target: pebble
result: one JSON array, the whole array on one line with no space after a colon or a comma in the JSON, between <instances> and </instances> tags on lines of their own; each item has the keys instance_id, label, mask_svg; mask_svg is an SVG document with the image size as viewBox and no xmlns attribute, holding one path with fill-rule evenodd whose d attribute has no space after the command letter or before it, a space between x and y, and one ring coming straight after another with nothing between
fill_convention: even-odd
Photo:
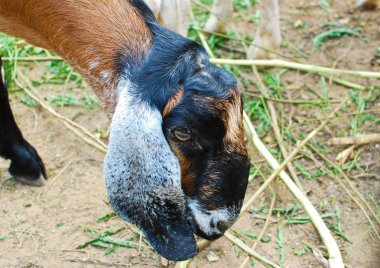
<instances>
[{"instance_id":1,"label":"pebble","mask_svg":"<svg viewBox=\"0 0 380 268\"><path fill-rule=\"evenodd\" d=\"M304 24L302 20L298 20L294 23L294 27L297 28L299 28L303 26Z\"/></svg>"},{"instance_id":2,"label":"pebble","mask_svg":"<svg viewBox=\"0 0 380 268\"><path fill-rule=\"evenodd\" d=\"M169 261L165 258L161 257L160 260L160 262L161 266L166 267L170 266L169 265Z\"/></svg>"},{"instance_id":3,"label":"pebble","mask_svg":"<svg viewBox=\"0 0 380 268\"><path fill-rule=\"evenodd\" d=\"M214 251L210 251L207 255L207 258L209 262L215 262L219 260L220 258Z\"/></svg>"}]
</instances>

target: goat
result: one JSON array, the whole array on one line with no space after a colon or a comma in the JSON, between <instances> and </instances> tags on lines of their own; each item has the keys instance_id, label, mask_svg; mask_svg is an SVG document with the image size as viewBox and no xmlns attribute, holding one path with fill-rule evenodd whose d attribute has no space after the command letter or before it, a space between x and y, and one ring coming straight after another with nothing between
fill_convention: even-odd
<instances>
[{"instance_id":1,"label":"goat","mask_svg":"<svg viewBox=\"0 0 380 268\"><path fill-rule=\"evenodd\" d=\"M248 47L247 57L253 59L269 59L273 57L273 54L269 53L267 49L274 50L278 49L281 43L280 17L278 0L261 0L259 7L261 18L253 43ZM210 15L203 29L208 32L226 32L228 24L232 19L233 13L233 0L214 0ZM166 9L155 8L157 16L164 17L181 18L181 21L177 20L161 20L161 23L167 27L182 34L187 34L182 29L188 27L190 22L188 13L190 12L184 8ZM147 3L152 6L167 6L170 1L170 4L184 7L189 5L189 0L146 0ZM357 6L363 10L373 10L380 6L380 0L357 0ZM267 48L265 50L260 48Z\"/></svg>"},{"instance_id":2,"label":"goat","mask_svg":"<svg viewBox=\"0 0 380 268\"><path fill-rule=\"evenodd\" d=\"M245 146L242 119L242 102L235 78L228 72L210 63L206 51L198 44L158 24L152 12L143 0L60 0L0 0L0 31L23 38L30 43L53 51L71 64L88 82L102 103L105 111L112 121L109 148L104 161L104 175L110 204L120 217L137 225L160 255L172 260L183 260L194 256L198 252L193 233L208 239L217 239L233 224L239 213L246 191L250 163ZM4 79L2 79L0 90L0 155L11 160L10 172L16 179L36 185L44 184L46 177L45 168L35 149L23 138L14 120L9 103Z\"/></svg>"}]
</instances>

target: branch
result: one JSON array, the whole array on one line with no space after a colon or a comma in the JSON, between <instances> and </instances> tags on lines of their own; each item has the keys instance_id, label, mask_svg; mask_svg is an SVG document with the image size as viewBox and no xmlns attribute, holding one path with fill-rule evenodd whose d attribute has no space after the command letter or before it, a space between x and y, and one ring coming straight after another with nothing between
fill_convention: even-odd
<instances>
[{"instance_id":1,"label":"branch","mask_svg":"<svg viewBox=\"0 0 380 268\"><path fill-rule=\"evenodd\" d=\"M215 64L227 64L234 65L253 66L251 65L260 66L281 67L300 70L313 73L329 74L347 76L352 76L370 78L380 78L380 72L358 71L335 69L325 67L298 63L290 62L282 60L244 60L222 59L218 59L214 58L209 60Z\"/></svg>"},{"instance_id":2,"label":"branch","mask_svg":"<svg viewBox=\"0 0 380 268\"><path fill-rule=\"evenodd\" d=\"M265 259L265 258L258 254L248 246L241 241L241 240L237 238L227 231L228 232L225 232L224 236L234 244L241 248L244 251L259 261L271 267L278 268L282 268L276 264Z\"/></svg>"},{"instance_id":3,"label":"branch","mask_svg":"<svg viewBox=\"0 0 380 268\"><path fill-rule=\"evenodd\" d=\"M252 139L255 146L274 169L275 171L243 207L242 212L247 209L253 202L253 201L258 195L259 190L264 190L264 185L267 186L276 176L280 175L280 177L288 188L304 208L309 215L328 251L330 268L344 268L343 262L339 248L337 244L326 225L310 201L299 189L287 174L283 170L287 163L294 158L294 157L303 146L322 129L323 129L330 120L328 117L319 127L311 132L284 161L280 166L277 161L271 154L259 138L245 111L243 113L245 121L253 137ZM344 102L335 109L334 113L338 111L342 107L345 102Z\"/></svg>"},{"instance_id":4,"label":"branch","mask_svg":"<svg viewBox=\"0 0 380 268\"><path fill-rule=\"evenodd\" d=\"M358 134L354 136L350 137L333 138L329 141L334 145L361 145L365 144L374 143L380 142L380 133L377 133L373 134Z\"/></svg>"},{"instance_id":5,"label":"branch","mask_svg":"<svg viewBox=\"0 0 380 268\"><path fill-rule=\"evenodd\" d=\"M35 94L16 79L15 80L15 84L23 90L32 98L37 102L45 109L64 123L66 127L83 140L90 145L94 146L94 147L103 152L107 152L107 145L105 144L99 139L82 126L67 118L58 113L49 105L36 96ZM20 76L23 81L27 83L28 87L31 89L33 88L29 81L25 77L21 72L18 72L17 75Z\"/></svg>"}]
</instances>

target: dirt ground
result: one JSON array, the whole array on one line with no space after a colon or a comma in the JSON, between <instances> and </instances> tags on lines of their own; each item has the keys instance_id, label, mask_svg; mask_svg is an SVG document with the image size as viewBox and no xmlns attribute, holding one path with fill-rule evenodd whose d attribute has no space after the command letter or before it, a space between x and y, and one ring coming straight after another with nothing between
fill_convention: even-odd
<instances>
[{"instance_id":1,"label":"dirt ground","mask_svg":"<svg viewBox=\"0 0 380 268\"><path fill-rule=\"evenodd\" d=\"M116 230L126 225L115 216L108 221L96 222L99 218L112 211L108 204L102 169L104 154L84 143L53 116L40 107L28 108L12 94L11 103L16 119L26 138L35 146L45 163L50 178L46 187L36 188L17 183L7 174L8 162L0 158L0 267L162 267L160 257L143 242L140 249L122 247L107 256L103 248L89 246L82 249L75 248L109 230ZM311 40L316 34L326 31L320 26L328 22L338 22L343 27L362 28L358 37L345 37L325 42L322 47L309 55L308 59L299 58L312 64L356 70L380 71L380 56L376 57L376 50L380 45L380 11L361 13L354 8L354 1L330 1L331 10L327 12L322 9L319 1L307 1L283 0L281 4L281 21L284 41L280 52L292 56L311 51ZM321 214L339 212L339 224L342 229L341 236L335 235L347 267L377 268L380 264L380 243L359 208L336 181L325 174L313 180L308 180L299 172L302 184L312 202ZM311 223L301 224L282 224L284 253L285 257L282 267L322 267L310 250L296 256L292 247L299 251L307 244L324 251L318 234ZM357 162L362 171L353 168L348 174L354 185L365 197L379 216L380 186L380 143L360 147ZM202 250L190 263L189 267L239 267L246 255L226 239L221 238ZM292 120L291 129L298 133L310 133L331 111L317 108L282 104L277 107L285 114L290 115L285 121ZM284 96L294 100L314 100L315 96L305 89L305 85L320 90L320 77L313 75L289 70L280 79L286 89ZM351 103L342 109L343 116L336 117L316 138L331 150L326 155L332 160L345 148L327 145L329 138L349 133L351 118L343 115L357 112L357 107ZM59 112L81 124L94 133L98 128L107 129L109 122L100 108L90 109L74 107L56 108ZM268 208L271 200L271 194L268 190L257 200L250 213L244 215L233 228L237 231L243 231L258 235L262 229L266 215L259 212L260 208ZM268 259L278 263L279 253L276 242L279 216L273 215L268 229L255 250ZM281 183L276 183L276 208L294 207L296 201L290 193ZM334 107L347 95L348 88L327 81L327 87ZM240 22L236 15L235 27L242 33L254 35L256 25ZM310 172L321 168L302 154L296 159ZM374 118L380 118L380 99L378 98L366 107ZM380 124L366 121L361 130L365 133L380 132ZM128 228L116 235L120 239L131 238L138 243L140 237ZM377 85L379 92L380 80L356 79L349 77L345 79L364 85ZM257 178L250 183L246 197L251 196L261 183ZM60 87L51 86L49 94L59 93ZM263 140L270 146L274 138L270 135ZM337 225L335 218L325 220L331 225ZM259 164L264 161L258 156L251 158ZM246 69L241 72L248 77L253 75ZM287 144L288 151L294 148L296 144ZM265 267L256 261L254 267ZM244 239L249 245L254 240ZM175 263L169 263L169 267L174 267ZM269 170L264 170L265 174L270 174ZM210 262L211 255L216 257ZM253 150L253 155L259 154Z\"/></svg>"}]
</instances>

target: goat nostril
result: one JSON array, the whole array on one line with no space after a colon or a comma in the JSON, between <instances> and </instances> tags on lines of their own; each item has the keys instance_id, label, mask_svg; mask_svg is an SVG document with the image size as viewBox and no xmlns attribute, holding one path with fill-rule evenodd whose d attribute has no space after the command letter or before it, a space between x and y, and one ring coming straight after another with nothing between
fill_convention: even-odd
<instances>
[{"instance_id":1,"label":"goat nostril","mask_svg":"<svg viewBox=\"0 0 380 268\"><path fill-rule=\"evenodd\" d=\"M222 232L224 232L230 227L228 223L223 221L219 221L217 224L218 229Z\"/></svg>"}]
</instances>

